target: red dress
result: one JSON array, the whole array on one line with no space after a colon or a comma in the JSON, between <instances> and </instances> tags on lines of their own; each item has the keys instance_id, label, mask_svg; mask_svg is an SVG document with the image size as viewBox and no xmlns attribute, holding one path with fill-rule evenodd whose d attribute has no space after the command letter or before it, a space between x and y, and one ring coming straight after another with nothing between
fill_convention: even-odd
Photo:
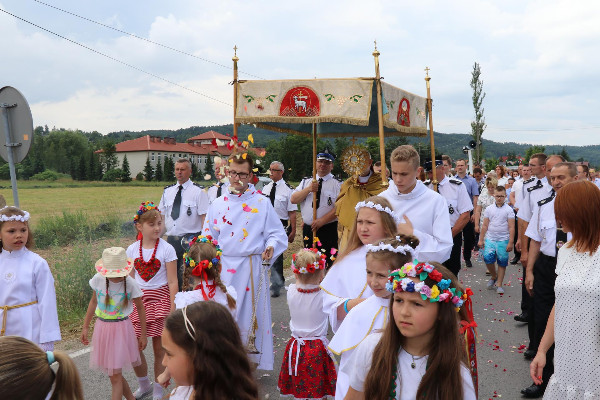
<instances>
[{"instance_id":1,"label":"red dress","mask_svg":"<svg viewBox=\"0 0 600 400\"><path fill-rule=\"evenodd\" d=\"M288 341L284 355L278 382L278 386L282 397L291 397L297 399L322 399L335 395L335 391L337 376L336 366L331 354L327 349L327 315L322 312L322 294L317 285L302 285L298 288L293 283L288 290L288 303L292 319L290 327L294 336ZM307 332L307 323L315 322L314 336L300 335L302 331Z\"/></svg>"}]
</instances>

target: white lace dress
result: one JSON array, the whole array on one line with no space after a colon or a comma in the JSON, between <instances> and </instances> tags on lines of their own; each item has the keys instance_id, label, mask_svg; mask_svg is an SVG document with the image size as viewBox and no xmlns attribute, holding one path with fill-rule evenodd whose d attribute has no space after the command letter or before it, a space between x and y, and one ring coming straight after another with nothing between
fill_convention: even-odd
<instances>
[{"instance_id":1,"label":"white lace dress","mask_svg":"<svg viewBox=\"0 0 600 400\"><path fill-rule=\"evenodd\" d=\"M600 399L600 249L590 256L589 253L579 253L572 247L563 246L558 253L556 272L557 276L555 287L555 348L554 361L555 371L549 382L544 396L544 400Z\"/></svg>"}]
</instances>

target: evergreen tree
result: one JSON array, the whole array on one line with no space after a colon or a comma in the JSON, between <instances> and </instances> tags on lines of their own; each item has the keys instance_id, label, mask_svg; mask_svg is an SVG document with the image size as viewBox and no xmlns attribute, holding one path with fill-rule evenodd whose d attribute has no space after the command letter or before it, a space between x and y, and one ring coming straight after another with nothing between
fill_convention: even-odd
<instances>
[{"instance_id":1,"label":"evergreen tree","mask_svg":"<svg viewBox=\"0 0 600 400\"><path fill-rule=\"evenodd\" d=\"M475 158L474 162L478 163L481 159L483 155L483 149L481 145L481 138L486 127L485 119L483 115L484 111L482 107L482 103L486 95L483 91L483 82L480 78L481 73L480 66L477 62L475 62L473 68L470 85L473 91L472 100L475 113L475 120L471 122L472 136L476 143Z\"/></svg>"},{"instance_id":2,"label":"evergreen tree","mask_svg":"<svg viewBox=\"0 0 600 400\"><path fill-rule=\"evenodd\" d=\"M78 162L75 157L71 157L70 160L70 173L71 177L73 180L77 180L79 179L78 168Z\"/></svg>"},{"instance_id":3,"label":"evergreen tree","mask_svg":"<svg viewBox=\"0 0 600 400\"><path fill-rule=\"evenodd\" d=\"M152 165L151 165L149 157L148 156L144 169L144 176L146 181L152 181L154 173L154 171Z\"/></svg>"},{"instance_id":4,"label":"evergreen tree","mask_svg":"<svg viewBox=\"0 0 600 400\"><path fill-rule=\"evenodd\" d=\"M102 152L105 172L106 171L117 168L118 159L116 155L116 146L114 142L108 139L102 146Z\"/></svg>"},{"instance_id":5,"label":"evergreen tree","mask_svg":"<svg viewBox=\"0 0 600 400\"><path fill-rule=\"evenodd\" d=\"M79 163L78 178L80 180L84 180L89 179L89 174L88 174L85 156L86 155L82 154L79 159Z\"/></svg>"},{"instance_id":6,"label":"evergreen tree","mask_svg":"<svg viewBox=\"0 0 600 400\"><path fill-rule=\"evenodd\" d=\"M129 182L132 180L131 175L129 163L126 155L124 155L122 166L122 170L121 181L124 182Z\"/></svg>"},{"instance_id":7,"label":"evergreen tree","mask_svg":"<svg viewBox=\"0 0 600 400\"><path fill-rule=\"evenodd\" d=\"M96 159L95 155L93 151L91 151L89 155L89 159L88 180L93 181L93 180L97 180L96 176L97 168Z\"/></svg>"},{"instance_id":8,"label":"evergreen tree","mask_svg":"<svg viewBox=\"0 0 600 400\"><path fill-rule=\"evenodd\" d=\"M209 181L215 178L214 169L214 163L210 153L207 155L207 159L204 170L204 175L210 175ZM198 178L201 180L205 180L203 176L202 176ZM197 175L201 175L199 170Z\"/></svg>"},{"instance_id":9,"label":"evergreen tree","mask_svg":"<svg viewBox=\"0 0 600 400\"><path fill-rule=\"evenodd\" d=\"M171 181L175 180L174 171L174 162L172 157L168 157L165 159L164 166L164 170L163 179L166 181Z\"/></svg>"},{"instance_id":10,"label":"evergreen tree","mask_svg":"<svg viewBox=\"0 0 600 400\"><path fill-rule=\"evenodd\" d=\"M161 163L160 159L159 159L156 166L155 171L155 175L154 179L157 181L163 181L163 167Z\"/></svg>"},{"instance_id":11,"label":"evergreen tree","mask_svg":"<svg viewBox=\"0 0 600 400\"><path fill-rule=\"evenodd\" d=\"M568 153L565 148L566 147L562 147L562 149L559 155L560 155L568 162L572 161Z\"/></svg>"}]
</instances>

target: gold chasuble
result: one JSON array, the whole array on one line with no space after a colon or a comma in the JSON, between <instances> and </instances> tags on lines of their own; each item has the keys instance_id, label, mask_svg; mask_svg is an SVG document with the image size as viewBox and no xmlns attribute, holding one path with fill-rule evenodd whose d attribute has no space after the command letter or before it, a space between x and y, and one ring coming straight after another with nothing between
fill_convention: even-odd
<instances>
[{"instance_id":1,"label":"gold chasuble","mask_svg":"<svg viewBox=\"0 0 600 400\"><path fill-rule=\"evenodd\" d=\"M377 195L388 188L388 185L384 186L382 182L380 173L372 173L367 182L363 184L358 182L357 176L350 177L342 184L339 195L336 200L336 213L338 220L338 228L340 240L338 246L338 253L343 252L348 241L350 232L354 224L356 216L355 207L357 203L373 196Z\"/></svg>"}]
</instances>

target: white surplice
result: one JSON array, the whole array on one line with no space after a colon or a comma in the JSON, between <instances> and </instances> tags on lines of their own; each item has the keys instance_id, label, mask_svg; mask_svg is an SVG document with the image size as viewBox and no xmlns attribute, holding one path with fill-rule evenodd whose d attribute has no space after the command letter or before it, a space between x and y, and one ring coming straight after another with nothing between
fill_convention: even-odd
<instances>
[{"instance_id":1,"label":"white surplice","mask_svg":"<svg viewBox=\"0 0 600 400\"><path fill-rule=\"evenodd\" d=\"M398 191L397 186L393 184L379 195L390 201L393 211L401 217L406 215L412 224L415 236L419 239L420 244L416 247L417 259L423 261L445 262L449 258L453 244L448 207L446 201L440 194L428 189L421 181L417 180L414 189L409 193L403 194Z\"/></svg>"},{"instance_id":2,"label":"white surplice","mask_svg":"<svg viewBox=\"0 0 600 400\"><path fill-rule=\"evenodd\" d=\"M361 246L348 254L343 258L333 264L322 282L320 286L324 293L323 300L323 310L329 317L330 324L334 334L338 329L343 320L339 320L337 316L337 308L349 299L360 298L367 298L374 294L368 286L366 279L366 256L367 250L366 246Z\"/></svg>"},{"instance_id":3,"label":"white surplice","mask_svg":"<svg viewBox=\"0 0 600 400\"><path fill-rule=\"evenodd\" d=\"M0 322L6 316L6 336L12 335L24 337L37 344L60 341L61 337L57 312L56 295L54 285L54 280L47 262L37 254L25 248L11 252L4 250L0 253ZM26 304L37 300L35 304L3 311L1 307Z\"/></svg>"},{"instance_id":4,"label":"white surplice","mask_svg":"<svg viewBox=\"0 0 600 400\"><path fill-rule=\"evenodd\" d=\"M226 286L233 286L237 294L237 321L241 332L243 344L246 344L252 320L252 292L251 269L254 288L254 297L257 298L256 309L258 328L256 332L256 346L260 354L250 355L250 359L258 364L258 369L273 370L273 343L271 309L269 290L269 272L262 264L261 254L269 246L274 247L273 262L287 247L287 236L278 216L268 199L257 191L252 184L248 188L242 195L232 194L227 187L222 196L214 200L210 206L204 223L203 234L210 234L218 241L223 253L221 259L222 268L221 279ZM262 285L258 287L262 273Z\"/></svg>"},{"instance_id":5,"label":"white surplice","mask_svg":"<svg viewBox=\"0 0 600 400\"><path fill-rule=\"evenodd\" d=\"M340 364L336 386L336 399L343 399L347 392L350 384L350 371L347 370L347 365L350 361L354 350L362 341L375 331L383 329L387 323L389 318L389 311L390 298L383 298L373 295L352 309L346 317L329 344L328 348L337 355L341 355Z\"/></svg>"}]
</instances>

